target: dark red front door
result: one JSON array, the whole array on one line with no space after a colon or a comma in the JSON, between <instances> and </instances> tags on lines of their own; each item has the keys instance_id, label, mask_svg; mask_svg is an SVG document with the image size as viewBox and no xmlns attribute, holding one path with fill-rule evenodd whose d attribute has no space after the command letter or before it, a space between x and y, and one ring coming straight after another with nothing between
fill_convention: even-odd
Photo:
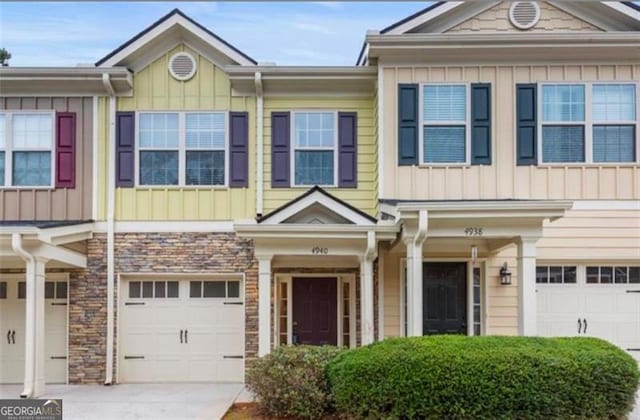
<instances>
[{"instance_id":1,"label":"dark red front door","mask_svg":"<svg viewBox=\"0 0 640 420\"><path fill-rule=\"evenodd\" d=\"M293 303L293 344L337 345L337 283L336 278L314 278L301 277L293 279Z\"/></svg>"}]
</instances>

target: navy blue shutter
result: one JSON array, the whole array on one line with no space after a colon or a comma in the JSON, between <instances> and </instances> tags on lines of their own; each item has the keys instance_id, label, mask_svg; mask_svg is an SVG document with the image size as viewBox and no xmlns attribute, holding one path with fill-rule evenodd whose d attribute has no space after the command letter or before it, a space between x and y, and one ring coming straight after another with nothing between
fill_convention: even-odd
<instances>
[{"instance_id":1,"label":"navy blue shutter","mask_svg":"<svg viewBox=\"0 0 640 420\"><path fill-rule=\"evenodd\" d=\"M516 84L517 93L516 104L517 135L516 133L517 149L517 165L537 165L537 89L536 84Z\"/></svg>"},{"instance_id":2,"label":"navy blue shutter","mask_svg":"<svg viewBox=\"0 0 640 420\"><path fill-rule=\"evenodd\" d=\"M357 112L339 112L338 117L338 175L339 173L338 186L341 188L357 188Z\"/></svg>"},{"instance_id":3,"label":"navy blue shutter","mask_svg":"<svg viewBox=\"0 0 640 420\"><path fill-rule=\"evenodd\" d=\"M418 131L419 127L418 96L418 84L400 84L398 91L398 165L414 165L418 164L419 157L418 152Z\"/></svg>"},{"instance_id":4,"label":"navy blue shutter","mask_svg":"<svg viewBox=\"0 0 640 420\"><path fill-rule=\"evenodd\" d=\"M271 169L272 182L271 184L273 188L290 188L290 112L272 112L271 117L271 145L272 149L271 154Z\"/></svg>"},{"instance_id":5,"label":"navy blue shutter","mask_svg":"<svg viewBox=\"0 0 640 420\"><path fill-rule=\"evenodd\" d=\"M491 84L487 83L471 84L471 165L491 165L492 150L491 145Z\"/></svg>"},{"instance_id":6,"label":"navy blue shutter","mask_svg":"<svg viewBox=\"0 0 640 420\"><path fill-rule=\"evenodd\" d=\"M249 147L248 130L248 112L230 112L229 116L230 122L230 148L229 153L230 157L229 178L229 187L248 187L248 161L249 155L248 151Z\"/></svg>"},{"instance_id":7,"label":"navy blue shutter","mask_svg":"<svg viewBox=\"0 0 640 420\"><path fill-rule=\"evenodd\" d=\"M116 112L116 187L134 187L135 179L135 112Z\"/></svg>"}]
</instances>

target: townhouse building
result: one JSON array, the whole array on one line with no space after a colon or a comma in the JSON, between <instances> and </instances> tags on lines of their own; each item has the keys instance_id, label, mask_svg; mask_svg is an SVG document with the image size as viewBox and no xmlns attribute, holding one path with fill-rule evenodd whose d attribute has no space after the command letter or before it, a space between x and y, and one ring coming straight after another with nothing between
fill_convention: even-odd
<instances>
[{"instance_id":1,"label":"townhouse building","mask_svg":"<svg viewBox=\"0 0 640 420\"><path fill-rule=\"evenodd\" d=\"M584 335L605 338L640 358L640 140L638 91L640 78L640 9L629 2L440 1L382 30L368 32L356 66L290 67L259 63L180 11L175 9L88 68L0 68L0 383L24 383L23 396L40 396L46 383L241 382L252 361L280 345L321 344L356 347L389 337L434 334L564 336Z\"/></svg>"}]
</instances>

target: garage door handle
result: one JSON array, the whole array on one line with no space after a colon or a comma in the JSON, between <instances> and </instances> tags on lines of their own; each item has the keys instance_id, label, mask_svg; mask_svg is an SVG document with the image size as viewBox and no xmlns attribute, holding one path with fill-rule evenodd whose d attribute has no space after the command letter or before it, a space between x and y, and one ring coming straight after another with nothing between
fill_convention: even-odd
<instances>
[{"instance_id":1,"label":"garage door handle","mask_svg":"<svg viewBox=\"0 0 640 420\"><path fill-rule=\"evenodd\" d=\"M180 342L182 345L183 341L183 330L180 330Z\"/></svg>"},{"instance_id":2,"label":"garage door handle","mask_svg":"<svg viewBox=\"0 0 640 420\"><path fill-rule=\"evenodd\" d=\"M12 344L15 344L15 330L13 330L11 336L12 340Z\"/></svg>"},{"instance_id":3,"label":"garage door handle","mask_svg":"<svg viewBox=\"0 0 640 420\"><path fill-rule=\"evenodd\" d=\"M626 290L626 293L640 293L640 290Z\"/></svg>"},{"instance_id":4,"label":"garage door handle","mask_svg":"<svg viewBox=\"0 0 640 420\"><path fill-rule=\"evenodd\" d=\"M146 357L142 356L124 356L125 361L126 360L135 359L143 359Z\"/></svg>"},{"instance_id":5,"label":"garage door handle","mask_svg":"<svg viewBox=\"0 0 640 420\"><path fill-rule=\"evenodd\" d=\"M11 330L8 330L7 334L7 338L8 344L11 344Z\"/></svg>"},{"instance_id":6,"label":"garage door handle","mask_svg":"<svg viewBox=\"0 0 640 420\"><path fill-rule=\"evenodd\" d=\"M640 352L640 348L628 348L625 350L629 351Z\"/></svg>"},{"instance_id":7,"label":"garage door handle","mask_svg":"<svg viewBox=\"0 0 640 420\"><path fill-rule=\"evenodd\" d=\"M243 302L224 302L225 305L243 305Z\"/></svg>"},{"instance_id":8,"label":"garage door handle","mask_svg":"<svg viewBox=\"0 0 640 420\"><path fill-rule=\"evenodd\" d=\"M65 302L53 302L52 301L51 306L67 306L67 303Z\"/></svg>"},{"instance_id":9,"label":"garage door handle","mask_svg":"<svg viewBox=\"0 0 640 420\"><path fill-rule=\"evenodd\" d=\"M51 356L50 359L55 360L65 360L68 358L65 356Z\"/></svg>"},{"instance_id":10,"label":"garage door handle","mask_svg":"<svg viewBox=\"0 0 640 420\"><path fill-rule=\"evenodd\" d=\"M125 302L125 306L138 305L145 305L145 302Z\"/></svg>"},{"instance_id":11,"label":"garage door handle","mask_svg":"<svg viewBox=\"0 0 640 420\"><path fill-rule=\"evenodd\" d=\"M586 334L587 332L587 326L588 328L587 320L585 319L583 319L584 323L584 327L583 334Z\"/></svg>"},{"instance_id":12,"label":"garage door handle","mask_svg":"<svg viewBox=\"0 0 640 420\"><path fill-rule=\"evenodd\" d=\"M188 330L185 330L184 335L185 343L188 343Z\"/></svg>"},{"instance_id":13,"label":"garage door handle","mask_svg":"<svg viewBox=\"0 0 640 420\"><path fill-rule=\"evenodd\" d=\"M222 357L225 359L243 359L243 356L241 355L226 355Z\"/></svg>"},{"instance_id":14,"label":"garage door handle","mask_svg":"<svg viewBox=\"0 0 640 420\"><path fill-rule=\"evenodd\" d=\"M582 333L581 332L582 326L582 322L580 318L578 318L578 334Z\"/></svg>"}]
</instances>

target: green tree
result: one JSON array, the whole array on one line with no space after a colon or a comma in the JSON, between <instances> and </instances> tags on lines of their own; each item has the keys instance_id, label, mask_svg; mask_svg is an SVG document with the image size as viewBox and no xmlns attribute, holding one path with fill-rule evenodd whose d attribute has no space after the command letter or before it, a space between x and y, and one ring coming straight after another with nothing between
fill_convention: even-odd
<instances>
[{"instance_id":1,"label":"green tree","mask_svg":"<svg viewBox=\"0 0 640 420\"><path fill-rule=\"evenodd\" d=\"M11 53L4 48L0 48L0 65L3 66L7 66L10 64L8 63L12 56Z\"/></svg>"}]
</instances>

